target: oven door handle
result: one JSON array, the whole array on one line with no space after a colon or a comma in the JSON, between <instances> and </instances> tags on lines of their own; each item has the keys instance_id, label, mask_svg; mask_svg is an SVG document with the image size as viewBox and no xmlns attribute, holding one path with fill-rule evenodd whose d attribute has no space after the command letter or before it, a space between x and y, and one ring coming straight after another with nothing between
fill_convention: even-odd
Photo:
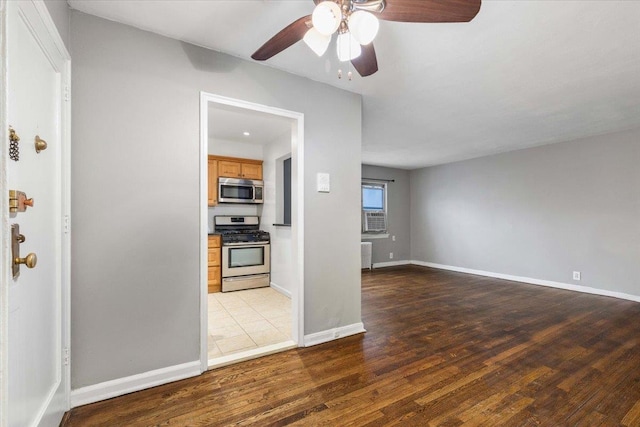
<instances>
[{"instance_id":1,"label":"oven door handle","mask_svg":"<svg viewBox=\"0 0 640 427\"><path fill-rule=\"evenodd\" d=\"M270 242L230 242L228 243L223 243L222 246L248 246L246 247L255 246L265 246L270 244Z\"/></svg>"}]
</instances>

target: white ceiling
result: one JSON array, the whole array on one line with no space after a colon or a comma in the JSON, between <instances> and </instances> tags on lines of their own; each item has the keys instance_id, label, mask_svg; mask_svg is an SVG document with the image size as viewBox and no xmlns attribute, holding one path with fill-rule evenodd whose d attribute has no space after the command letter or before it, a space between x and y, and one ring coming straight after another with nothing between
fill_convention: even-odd
<instances>
[{"instance_id":1,"label":"white ceiling","mask_svg":"<svg viewBox=\"0 0 640 427\"><path fill-rule=\"evenodd\" d=\"M215 103L209 103L208 125L209 139L236 142L264 145L272 142L283 135L291 135L291 129L292 123L291 119L262 112L244 109L238 107ZM243 135L247 131L250 135Z\"/></svg>"},{"instance_id":2,"label":"white ceiling","mask_svg":"<svg viewBox=\"0 0 640 427\"><path fill-rule=\"evenodd\" d=\"M640 125L640 1L593 0L589 1L507 0L500 1L484 0L478 16L470 23L448 24L408 24L382 21L375 45L380 70L371 77L337 80L337 70L340 66L332 49L320 59L300 42L264 64L359 93L363 95L363 163L411 169L500 152L633 128ZM250 55L268 39L295 19L312 12L312 0L229 0L68 0L71 8L251 60Z\"/></svg>"}]
</instances>

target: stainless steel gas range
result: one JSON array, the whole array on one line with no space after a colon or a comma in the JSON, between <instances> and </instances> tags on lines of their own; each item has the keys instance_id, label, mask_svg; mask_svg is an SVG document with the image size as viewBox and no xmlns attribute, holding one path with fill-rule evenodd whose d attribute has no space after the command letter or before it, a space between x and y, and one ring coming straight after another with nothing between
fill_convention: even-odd
<instances>
[{"instance_id":1,"label":"stainless steel gas range","mask_svg":"<svg viewBox=\"0 0 640 427\"><path fill-rule=\"evenodd\" d=\"M270 285L270 236L268 232L259 230L259 216L214 216L214 231L221 234L222 242L222 292L226 292L253 288L266 287Z\"/></svg>"}]
</instances>

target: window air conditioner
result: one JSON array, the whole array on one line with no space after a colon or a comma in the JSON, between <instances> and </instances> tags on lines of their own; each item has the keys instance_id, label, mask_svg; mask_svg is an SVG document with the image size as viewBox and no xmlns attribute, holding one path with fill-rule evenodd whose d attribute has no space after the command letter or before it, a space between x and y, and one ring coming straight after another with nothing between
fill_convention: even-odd
<instances>
[{"instance_id":1,"label":"window air conditioner","mask_svg":"<svg viewBox=\"0 0 640 427\"><path fill-rule=\"evenodd\" d=\"M386 212L364 212L364 232L376 232L386 231Z\"/></svg>"}]
</instances>

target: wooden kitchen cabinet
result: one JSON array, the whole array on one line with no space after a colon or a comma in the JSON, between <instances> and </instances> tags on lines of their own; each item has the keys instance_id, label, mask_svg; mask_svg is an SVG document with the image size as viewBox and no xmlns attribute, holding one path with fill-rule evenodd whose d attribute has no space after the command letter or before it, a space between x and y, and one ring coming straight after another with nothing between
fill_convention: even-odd
<instances>
[{"instance_id":1,"label":"wooden kitchen cabinet","mask_svg":"<svg viewBox=\"0 0 640 427\"><path fill-rule=\"evenodd\" d=\"M262 169L262 164L241 163L241 169L242 177L246 179L262 180L263 176Z\"/></svg>"},{"instance_id":2,"label":"wooden kitchen cabinet","mask_svg":"<svg viewBox=\"0 0 640 427\"><path fill-rule=\"evenodd\" d=\"M218 160L212 159L210 155L208 161L208 206L213 206L217 205L218 181Z\"/></svg>"},{"instance_id":3,"label":"wooden kitchen cabinet","mask_svg":"<svg viewBox=\"0 0 640 427\"><path fill-rule=\"evenodd\" d=\"M220 160L219 163L219 176L226 177L233 177L237 178L242 176L241 163L237 162L229 161L224 161Z\"/></svg>"},{"instance_id":4,"label":"wooden kitchen cabinet","mask_svg":"<svg viewBox=\"0 0 640 427\"><path fill-rule=\"evenodd\" d=\"M236 161L230 160L218 160L218 175L222 177L240 178L262 180L263 175L262 170L262 161L246 159L237 159Z\"/></svg>"},{"instance_id":5,"label":"wooden kitchen cabinet","mask_svg":"<svg viewBox=\"0 0 640 427\"><path fill-rule=\"evenodd\" d=\"M221 235L208 235L208 293L212 293L221 292Z\"/></svg>"}]
</instances>

